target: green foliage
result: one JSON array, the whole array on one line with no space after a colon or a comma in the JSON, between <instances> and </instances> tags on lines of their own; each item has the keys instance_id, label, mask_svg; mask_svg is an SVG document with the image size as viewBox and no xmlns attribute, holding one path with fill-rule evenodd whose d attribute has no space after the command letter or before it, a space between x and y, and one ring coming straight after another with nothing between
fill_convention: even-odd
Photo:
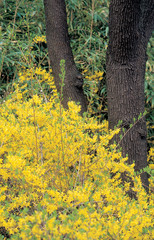
<instances>
[{"instance_id":1,"label":"green foliage","mask_svg":"<svg viewBox=\"0 0 154 240\"><path fill-rule=\"evenodd\" d=\"M145 78L146 76L145 87L146 103L145 105L147 113L147 118L148 136L148 140L149 146L152 146L154 142L154 124L153 126L154 120L154 83L153 79L154 67L154 32L148 44L147 52L148 54L148 60L146 64L146 71Z\"/></svg>"},{"instance_id":2,"label":"green foliage","mask_svg":"<svg viewBox=\"0 0 154 240\"><path fill-rule=\"evenodd\" d=\"M153 92L154 86L153 76L154 70L154 33L153 33L148 44L147 52L148 54L148 59L146 65L146 78L145 87L146 99L147 97L146 101L148 103L146 104L151 103L152 107L154 107L154 90Z\"/></svg>"},{"instance_id":3,"label":"green foliage","mask_svg":"<svg viewBox=\"0 0 154 240\"><path fill-rule=\"evenodd\" d=\"M106 0L102 2L101 0L96 1L92 0L92 1L87 0L81 1L72 0L70 1L66 1L67 5L67 10L69 30L71 41L72 48L74 53L76 63L78 64L79 68L86 69L94 74L94 71L105 71L105 57L108 40L108 11L109 1Z\"/></svg>"},{"instance_id":4,"label":"green foliage","mask_svg":"<svg viewBox=\"0 0 154 240\"><path fill-rule=\"evenodd\" d=\"M17 70L23 66L28 67L30 63L30 59L31 55L30 50L32 40L36 35L41 34L45 31L44 18L44 14L42 2L38 0L34 1L29 0L25 2L24 0L18 0L14 1L10 0L1 1L0 14L1 23L0 32L1 39L0 46L0 52L1 56L0 65L0 74L1 78L0 83L0 95L8 94L8 92L12 86L12 82L17 78ZM21 60L24 59L24 61Z\"/></svg>"}]
</instances>

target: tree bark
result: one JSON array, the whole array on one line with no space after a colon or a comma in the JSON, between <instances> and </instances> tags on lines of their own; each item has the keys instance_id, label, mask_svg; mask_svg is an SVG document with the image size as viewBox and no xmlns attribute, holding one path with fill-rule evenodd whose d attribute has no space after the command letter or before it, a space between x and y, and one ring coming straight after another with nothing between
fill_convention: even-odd
<instances>
[{"instance_id":1,"label":"tree bark","mask_svg":"<svg viewBox=\"0 0 154 240\"><path fill-rule=\"evenodd\" d=\"M144 113L144 107L145 103L144 96L144 83L146 58L146 49L149 38L151 35L153 26L154 12L153 1L145 0L110 0L109 19L109 42L107 54L107 84L108 106L108 112L109 128L113 129L118 124L119 120L122 120L121 128L125 128L125 133L124 133L121 141L118 136L116 139L117 143L121 147L123 156L128 155L128 163L131 164L135 160L135 170L139 171L147 166L147 152L146 129L145 116L138 120L139 115ZM143 185L148 192L148 177L146 173L142 173L141 177ZM136 119L135 123L132 119ZM130 124L134 125L130 128Z\"/></svg>"},{"instance_id":2,"label":"tree bark","mask_svg":"<svg viewBox=\"0 0 154 240\"><path fill-rule=\"evenodd\" d=\"M51 65L53 72L56 88L60 94L60 88L61 81L59 77L60 71L60 62L63 58L65 61L65 72L66 70L63 91L63 98L62 103L65 108L67 108L67 104L69 100L73 100L77 103L79 102L81 106L81 113L85 112L87 109L86 99L85 98L82 87L83 85L83 81L82 76L77 69L74 60L71 48L70 43L68 32L67 19L65 1L63 0L44 0L45 15L46 21L46 31L48 51Z\"/></svg>"}]
</instances>

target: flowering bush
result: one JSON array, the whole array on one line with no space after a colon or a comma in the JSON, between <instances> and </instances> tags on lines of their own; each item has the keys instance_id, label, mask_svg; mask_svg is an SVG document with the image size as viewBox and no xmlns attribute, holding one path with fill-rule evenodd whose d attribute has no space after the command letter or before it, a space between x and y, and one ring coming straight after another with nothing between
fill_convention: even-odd
<instances>
[{"instance_id":1,"label":"flowering bush","mask_svg":"<svg viewBox=\"0 0 154 240\"><path fill-rule=\"evenodd\" d=\"M123 158L117 149L115 144L109 145L111 138L119 132L119 128L109 132L107 120L98 125L96 120L87 116L81 117L79 113L81 107L70 101L68 110L63 109L57 95L53 82L52 74L38 68L34 69L25 70L20 75L20 80L18 84L14 84L14 91L10 96L7 101L0 105L0 186L0 239L23 239L27 240L44 239L84 239L91 240L98 239L123 239L127 240L136 239L145 239L150 240L154 234L152 231L153 217L153 205L152 194L147 195L143 188L139 177L134 172L133 165L129 166L126 164L127 158ZM42 83L48 85L52 93L50 99L47 99L42 90L39 94L35 94L35 87L39 86L41 90ZM121 176L122 172L132 181L128 181L122 183ZM130 186L135 193L135 198L130 198L128 194ZM31 95L26 93L26 84L31 84Z\"/></svg>"}]
</instances>

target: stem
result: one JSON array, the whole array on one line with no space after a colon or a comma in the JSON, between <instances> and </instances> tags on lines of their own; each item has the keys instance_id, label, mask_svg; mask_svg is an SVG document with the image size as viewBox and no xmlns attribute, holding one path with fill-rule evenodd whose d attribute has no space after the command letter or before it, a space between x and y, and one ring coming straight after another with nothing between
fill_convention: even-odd
<instances>
[{"instance_id":1,"label":"stem","mask_svg":"<svg viewBox=\"0 0 154 240\"><path fill-rule=\"evenodd\" d=\"M35 104L34 100L33 95L34 97L33 90L32 77L31 78L31 90L33 102L33 111L34 121L35 133L35 137L36 151L37 162L39 162L39 158L38 145L38 138L37 131L36 120L35 107L34 108Z\"/></svg>"},{"instance_id":2,"label":"stem","mask_svg":"<svg viewBox=\"0 0 154 240\"><path fill-rule=\"evenodd\" d=\"M93 30L93 21L94 13L94 9L95 5L94 4L94 0L92 0L92 17L91 24L90 37L90 44L89 51L91 48L91 41Z\"/></svg>"}]
</instances>

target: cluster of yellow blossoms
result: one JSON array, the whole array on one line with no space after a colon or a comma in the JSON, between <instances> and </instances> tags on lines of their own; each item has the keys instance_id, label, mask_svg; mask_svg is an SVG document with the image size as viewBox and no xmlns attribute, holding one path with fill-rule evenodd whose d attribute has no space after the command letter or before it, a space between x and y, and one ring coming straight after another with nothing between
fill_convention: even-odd
<instances>
[{"instance_id":1,"label":"cluster of yellow blossoms","mask_svg":"<svg viewBox=\"0 0 154 240\"><path fill-rule=\"evenodd\" d=\"M46 36L44 35L40 36L36 36L33 40L33 43L37 43L44 42L46 43Z\"/></svg>"},{"instance_id":2,"label":"cluster of yellow blossoms","mask_svg":"<svg viewBox=\"0 0 154 240\"><path fill-rule=\"evenodd\" d=\"M123 158L115 145L108 145L112 137L119 132L119 128L109 132L107 121L103 121L100 125L94 118L81 117L79 113L81 107L70 101L68 110L63 109L57 96L53 81L52 74L38 68L34 69L24 70L20 75L20 80L19 84L15 84L15 89L9 99L0 106L0 239L2 239L6 233L12 239L34 240L37 239L47 239L96 240L100 239L107 240L114 239L119 240L123 239L128 240L134 239L141 240L152 240L154 235L152 228L153 224L153 205L152 194L147 195L142 186L139 176L135 175L133 165L129 166L126 164L127 158ZM52 92L50 100L46 98L43 93L39 95L35 93L34 83L38 83L39 88L46 81ZM124 172L134 183L133 190L135 193L135 199L130 199L127 193L130 189L131 184L129 181L122 184L120 175ZM26 93L27 84L31 84L31 96Z\"/></svg>"}]
</instances>

